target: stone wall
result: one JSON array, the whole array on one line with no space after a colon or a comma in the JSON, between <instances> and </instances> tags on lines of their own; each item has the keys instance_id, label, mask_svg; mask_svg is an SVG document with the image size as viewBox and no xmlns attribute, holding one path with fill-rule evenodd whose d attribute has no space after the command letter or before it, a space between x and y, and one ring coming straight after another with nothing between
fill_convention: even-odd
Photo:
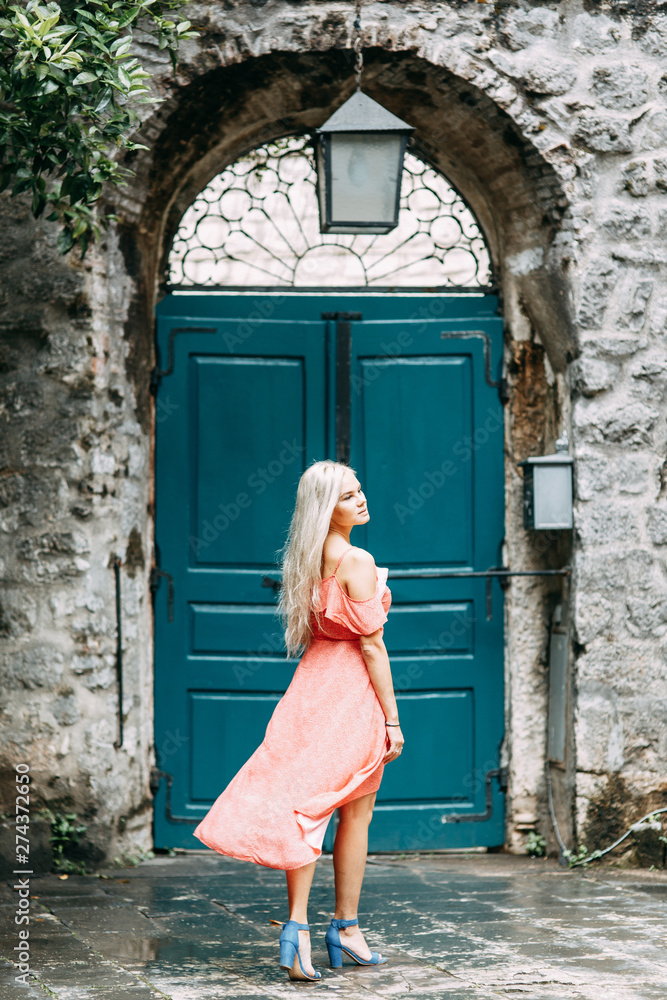
<instances>
[{"instance_id":1,"label":"stone wall","mask_svg":"<svg viewBox=\"0 0 667 1000\"><path fill-rule=\"evenodd\" d=\"M89 827L84 852L93 862L122 843L145 848L150 845L151 798L148 789L152 735L152 691L150 671L151 622L148 583L151 543L149 512L151 439L137 419L135 397L126 372L128 347L123 328L131 285L123 267L114 236L86 263L57 256L53 227L34 224L24 204L2 199L4 309L0 319L2 360L2 499L3 579L0 619L2 638L2 811L14 813L13 764L24 761L30 765L36 795L32 799L62 812L74 810ZM121 589L124 642L124 740L121 748L113 748L118 735L114 558L122 559Z\"/></svg>"},{"instance_id":2,"label":"stone wall","mask_svg":"<svg viewBox=\"0 0 667 1000\"><path fill-rule=\"evenodd\" d=\"M508 381L506 559L513 568L576 567L570 586L573 678L567 766L553 771L562 835L605 847L616 829L666 801L665 547L667 543L665 388L667 381L667 255L661 239L667 217L667 21L657 2L431 2L363 4L364 89L417 128L416 140L468 199L486 231L502 284ZM354 87L350 52L352 4L256 1L193 4L189 15L203 35L186 44L176 79L156 48L142 50L164 103L144 122L140 138L150 149L132 158L137 180L120 194L108 192L121 223L85 263L57 257L52 227L32 222L24 204L3 198L2 288L3 552L3 768L28 759L42 800L75 810L89 823L93 855L150 844L152 737L152 622L147 578L152 558L152 444L154 415L147 382L152 356L152 317L171 236L184 209L205 183L239 153L272 137L320 124ZM507 592L506 761L509 767L507 845L519 851L529 828L550 836L544 770L550 615L564 595L558 581L514 581ZM576 457L576 529L571 539L527 534L522 527L520 459L549 450L565 427ZM114 560L122 559L125 696L125 745L117 750Z\"/></svg>"}]
</instances>

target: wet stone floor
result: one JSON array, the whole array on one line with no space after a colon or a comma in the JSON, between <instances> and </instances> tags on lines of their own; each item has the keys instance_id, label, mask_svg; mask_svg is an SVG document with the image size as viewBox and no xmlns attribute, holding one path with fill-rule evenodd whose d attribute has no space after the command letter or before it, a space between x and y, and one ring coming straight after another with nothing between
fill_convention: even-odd
<instances>
[{"instance_id":1,"label":"wet stone floor","mask_svg":"<svg viewBox=\"0 0 667 1000\"><path fill-rule=\"evenodd\" d=\"M30 975L26 986L15 983L16 897L10 882L0 885L0 998L130 1000L209 1000L226 997L242 1000L280 999L313 992L346 1000L401 997L482 1000L505 997L539 1000L667 1000L667 873L602 868L567 871L554 862L496 854L370 858L367 869L359 921L370 945L390 958L384 966L366 969L347 963L338 972L329 968L323 939L333 903L333 872L330 858L319 860L312 891L310 915L314 965L323 972L319 983L291 983L278 965L278 928L269 921L287 919L284 873L202 852L152 859L133 868L111 869L88 876L30 878Z\"/></svg>"}]
</instances>

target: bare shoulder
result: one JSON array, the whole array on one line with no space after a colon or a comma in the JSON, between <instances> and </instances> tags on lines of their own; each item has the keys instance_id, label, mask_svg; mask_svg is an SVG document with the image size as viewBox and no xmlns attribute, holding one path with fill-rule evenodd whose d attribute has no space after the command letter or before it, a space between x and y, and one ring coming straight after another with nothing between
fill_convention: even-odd
<instances>
[{"instance_id":1,"label":"bare shoulder","mask_svg":"<svg viewBox=\"0 0 667 1000\"><path fill-rule=\"evenodd\" d=\"M349 567L353 566L357 569L375 569L375 561L373 555L362 548L356 546L352 546L347 555L345 561ZM341 563L341 570L344 564L345 563Z\"/></svg>"},{"instance_id":2,"label":"bare shoulder","mask_svg":"<svg viewBox=\"0 0 667 1000\"><path fill-rule=\"evenodd\" d=\"M348 552L346 558L342 561L337 574L340 582L344 585L349 596L354 600L367 600L374 595L376 588L376 568L373 556L363 548L353 547Z\"/></svg>"}]
</instances>

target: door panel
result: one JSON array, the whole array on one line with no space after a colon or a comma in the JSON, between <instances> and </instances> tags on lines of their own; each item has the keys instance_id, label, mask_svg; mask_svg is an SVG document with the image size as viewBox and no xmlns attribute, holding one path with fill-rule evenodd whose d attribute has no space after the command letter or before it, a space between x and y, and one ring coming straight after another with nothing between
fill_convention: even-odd
<instances>
[{"instance_id":1,"label":"door panel","mask_svg":"<svg viewBox=\"0 0 667 1000\"><path fill-rule=\"evenodd\" d=\"M370 495L390 497L389 503L374 504L374 514L368 526L367 545L374 554L379 543L386 550L391 539L391 553L386 553L392 562L425 565L445 561L451 565L467 565L472 557L472 495L471 466L466 466L455 477L450 474L455 445L472 432L472 366L470 357L426 355L375 361L358 357L361 391L357 398L359 431L354 437L355 450L362 464L368 489L381 485L383 492ZM439 516L456 530L432 534L426 528L424 516L414 516L425 502L418 492L421 485L423 492L438 492ZM363 340L369 345L371 335L364 332Z\"/></svg>"},{"instance_id":2,"label":"door panel","mask_svg":"<svg viewBox=\"0 0 667 1000\"><path fill-rule=\"evenodd\" d=\"M193 513L191 532L200 542L195 555L197 565L231 566L270 565L284 524L285 513L293 502L292 475L284 475L284 471L299 467L305 447L305 358L261 357L206 357L191 358L193 421ZM237 521L243 529L234 531Z\"/></svg>"},{"instance_id":3,"label":"door panel","mask_svg":"<svg viewBox=\"0 0 667 1000\"><path fill-rule=\"evenodd\" d=\"M373 552L377 566L388 566L393 603L385 631L407 751L386 769L370 831L370 850L415 850L503 843L503 793L487 773L496 769L503 732L503 659L502 594L496 580L488 593L486 578L462 575L499 565L503 526L503 416L495 385L501 357L502 325L494 296L266 295L170 295L160 306L158 320L159 357L170 360L158 390L156 461L156 538L161 570L174 580L171 621L166 578L156 594L156 751L164 779L156 795L155 846L200 847L190 831L260 742L273 709L290 681L297 662L287 661L272 588L263 579L279 579L276 556L285 539L300 474L313 460L337 456L337 435L349 428L350 461L369 499L370 522L355 528L351 541ZM361 313L348 324L349 355L342 369L338 326L331 313ZM335 419L342 400L349 409L349 421ZM341 392L341 371L350 384Z\"/></svg>"},{"instance_id":4,"label":"door panel","mask_svg":"<svg viewBox=\"0 0 667 1000\"><path fill-rule=\"evenodd\" d=\"M271 711L289 683L295 664L287 662L272 589L262 585L263 577L275 570L276 553L286 538L297 483L306 466L325 451L325 324L321 321L244 321L217 315L205 330L194 302L191 315L159 315L158 326L160 358L170 357L172 370L162 378L159 390L156 444L156 539L161 568L173 581L173 610L170 621L166 580L156 595L156 750L160 768L169 776L156 801L155 845L197 846L190 831L222 788L261 742Z\"/></svg>"},{"instance_id":5,"label":"door panel","mask_svg":"<svg viewBox=\"0 0 667 1000\"><path fill-rule=\"evenodd\" d=\"M411 320L373 318L365 313L363 321L352 327L352 381L358 387L351 404L351 461L369 499L370 522L355 529L356 543L372 552L378 565L389 565L394 610L385 630L407 750L389 768L378 794L371 839L376 851L454 846L462 834L467 844L503 842L502 796L495 782L493 815L485 821L448 823L449 815L472 816L485 813L486 771L496 769L503 724L502 661L502 604L498 584L494 585L495 610L488 615L485 579L470 577L453 578L444 574L483 571L499 564L503 525L503 414L496 387L489 384L486 362L490 344L500 348L500 321L477 320L473 329L445 318ZM402 356L382 357L382 344L402 343Z\"/></svg>"}]
</instances>

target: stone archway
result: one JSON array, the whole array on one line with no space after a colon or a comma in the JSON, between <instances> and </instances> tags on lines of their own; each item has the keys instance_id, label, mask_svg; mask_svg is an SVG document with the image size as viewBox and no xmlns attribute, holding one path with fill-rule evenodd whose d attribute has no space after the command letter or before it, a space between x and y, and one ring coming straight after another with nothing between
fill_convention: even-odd
<instances>
[{"instance_id":1,"label":"stone archway","mask_svg":"<svg viewBox=\"0 0 667 1000\"><path fill-rule=\"evenodd\" d=\"M577 349L570 313L566 254L559 250L557 237L568 206L557 171L542 155L513 118L477 86L411 52L389 52L377 49L367 51L364 87L368 94L416 127L415 138L428 156L459 188L483 226L500 280L507 328L506 355L510 402L506 488L506 563L514 568L530 569L561 564L566 555L558 544L543 548L521 528L521 481L516 464L525 456L550 450L560 429L565 409L562 374ZM138 175L147 195L134 219L127 218L121 236L129 270L138 286L127 328L132 331L128 367L134 376L139 408L149 426L148 372L152 363L152 316L163 278L168 250L183 212L210 179L245 151L277 137L314 128L329 116L354 87L347 52L332 50L320 53L274 53L196 74L180 88L143 132L155 135L150 158L138 160ZM559 597L558 583L513 583L508 606L507 691L520 675L538 673L545 654L548 614ZM545 717L544 690L518 702L508 701L507 752L511 779L508 841L513 842L512 814L520 816L523 831L536 823L539 802L544 802L543 776L536 772L531 759L543 757L543 735L534 731L527 742L522 735L522 757L512 754L513 737L532 719ZM562 827L569 829L570 808L565 796L561 812Z\"/></svg>"},{"instance_id":2,"label":"stone archway","mask_svg":"<svg viewBox=\"0 0 667 1000\"><path fill-rule=\"evenodd\" d=\"M560 372L577 352L567 290L567 259L553 246L568 204L557 172L525 134L514 119L477 86L410 52L394 52L372 49L365 54L364 87L370 96L415 125L415 140L435 166L462 192L484 229L502 283L506 305L526 310L546 349L553 369ZM138 175L148 194L130 227L142 255L141 278L150 311L159 287L173 235L186 208L214 175L244 152L274 138L317 127L355 87L347 51L334 50L318 53L274 53L201 73L180 89L143 131L157 133L149 159L138 161ZM130 270L137 274L136 260Z\"/></svg>"}]
</instances>

